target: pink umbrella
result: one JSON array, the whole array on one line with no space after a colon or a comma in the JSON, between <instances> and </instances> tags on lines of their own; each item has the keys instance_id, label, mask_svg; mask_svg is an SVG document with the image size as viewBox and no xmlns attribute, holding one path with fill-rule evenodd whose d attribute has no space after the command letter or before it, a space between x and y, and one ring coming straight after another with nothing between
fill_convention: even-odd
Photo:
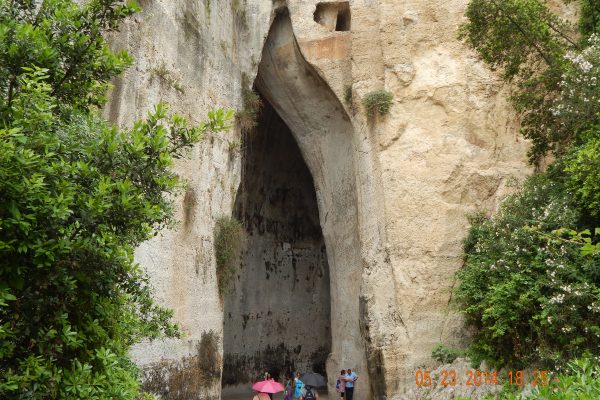
<instances>
[{"instance_id":1,"label":"pink umbrella","mask_svg":"<svg viewBox=\"0 0 600 400\"><path fill-rule=\"evenodd\" d=\"M263 381L258 381L252 385L252 389L259 392L268 393L276 393L284 391L284 386L281 384L273 380L265 380Z\"/></svg>"}]
</instances>

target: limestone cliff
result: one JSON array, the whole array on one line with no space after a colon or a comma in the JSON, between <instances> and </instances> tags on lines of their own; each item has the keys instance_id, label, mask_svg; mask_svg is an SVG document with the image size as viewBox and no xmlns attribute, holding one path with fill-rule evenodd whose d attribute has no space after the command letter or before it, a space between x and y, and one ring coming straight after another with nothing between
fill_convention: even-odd
<instances>
[{"instance_id":1,"label":"limestone cliff","mask_svg":"<svg viewBox=\"0 0 600 400\"><path fill-rule=\"evenodd\" d=\"M172 399L219 398L222 381L229 386L251 379L262 369L276 367L276 371L318 369L332 378L342 368L352 367L360 376L355 398L400 398L414 388L414 369L423 365L436 366L429 354L437 342L460 345L468 338L460 318L449 306L454 273L462 264L462 240L468 227L467 214L477 210L492 211L507 191L507 182L529 173L525 158L526 144L518 135L518 121L507 103L507 91L498 80L455 36L468 0L362 0L322 2L303 0L276 1L262 0L144 0L143 12L128 22L111 41L116 48L127 48L137 61L116 83L106 114L116 123L127 124L142 116L161 98L175 110L198 122L212 106L242 109L242 85L254 85L264 102L256 129L242 136L237 125L232 133L210 136L175 168L189 183L186 193L176 200L180 225L139 248L135 255L152 277L158 300L171 307L187 335L182 339L139 344L132 352L146 372L146 387ZM239 270L223 303L217 290L213 236L216 218L233 214L244 223L249 237ZM395 97L389 115L367 118L361 100L368 92L383 87Z\"/></svg>"}]
</instances>

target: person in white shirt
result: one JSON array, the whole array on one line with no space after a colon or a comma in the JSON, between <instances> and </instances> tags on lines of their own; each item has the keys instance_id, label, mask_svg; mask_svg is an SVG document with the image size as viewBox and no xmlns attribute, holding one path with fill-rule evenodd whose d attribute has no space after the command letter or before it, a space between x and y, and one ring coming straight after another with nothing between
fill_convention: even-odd
<instances>
[{"instance_id":1,"label":"person in white shirt","mask_svg":"<svg viewBox=\"0 0 600 400\"><path fill-rule=\"evenodd\" d=\"M352 400L354 388L354 384L358 378L358 376L349 368L348 367L345 377L346 382L345 383L345 392L346 400Z\"/></svg>"}]
</instances>

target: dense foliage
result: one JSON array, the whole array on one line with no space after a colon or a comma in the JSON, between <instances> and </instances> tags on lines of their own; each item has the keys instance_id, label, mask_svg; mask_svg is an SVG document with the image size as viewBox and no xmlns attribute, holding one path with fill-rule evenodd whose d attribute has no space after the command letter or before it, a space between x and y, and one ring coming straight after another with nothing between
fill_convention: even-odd
<instances>
[{"instance_id":1,"label":"dense foliage","mask_svg":"<svg viewBox=\"0 0 600 400\"><path fill-rule=\"evenodd\" d=\"M581 216L564 187L549 173L529 178L522 191L506 199L498 213L491 219L479 216L472 219L473 225L465 247L467 255L466 266L457 274L460 281L457 293L458 300L463 303L468 320L478 330L469 353L473 358L488 361L493 364L520 367L539 362L553 366L587 352L597 353L600 349L600 253L589 255L581 254L579 243L553 236L551 232L562 227L579 226Z\"/></svg>"},{"instance_id":2,"label":"dense foliage","mask_svg":"<svg viewBox=\"0 0 600 400\"><path fill-rule=\"evenodd\" d=\"M139 9L133 3L127 4L112 0L94 0L87 2L86 7L79 7L74 1L60 0L0 0L0 90L3 95L1 108L4 116L20 89L19 78L23 72L22 68L35 66L47 69L47 82L51 87L50 93L57 101L59 105L82 107L102 104L109 80L124 70L132 61L125 51L117 54L111 52L103 38L102 34L116 29L121 21Z\"/></svg>"},{"instance_id":3,"label":"dense foliage","mask_svg":"<svg viewBox=\"0 0 600 400\"><path fill-rule=\"evenodd\" d=\"M594 400L600 398L600 367L597 358L592 360L588 359L582 359L574 360L568 363L563 371L550 379L548 385L540 385L533 389L531 393L523 398L529 400L545 399L550 400ZM511 400L512 395L505 400Z\"/></svg>"},{"instance_id":4,"label":"dense foliage","mask_svg":"<svg viewBox=\"0 0 600 400\"><path fill-rule=\"evenodd\" d=\"M581 0L581 14L579 27L582 34L587 35L594 33L600 33L600 3L595 0Z\"/></svg>"},{"instance_id":5,"label":"dense foliage","mask_svg":"<svg viewBox=\"0 0 600 400\"><path fill-rule=\"evenodd\" d=\"M556 160L546 171L530 177L519 191L505 200L498 213L492 217L475 216L465 246L465 266L458 274L457 298L462 306L468 321L476 331L469 353L476 360L486 360L493 365L540 365L558 367L577 357L600 351L600 244L600 130L600 41L597 35L600 10L596 2L581 0L583 9L578 40L569 24L550 12L542 0L471 0L468 10L469 21L461 33L489 64L502 70L505 79L515 84L514 105L523 115L523 134L532 140L531 161L537 163L551 150Z\"/></svg>"},{"instance_id":6,"label":"dense foliage","mask_svg":"<svg viewBox=\"0 0 600 400\"><path fill-rule=\"evenodd\" d=\"M0 216L0 399L135 399L139 392L137 371L127 356L128 347L142 338L178 335L178 329L170 320L171 312L154 304L147 279L133 259L134 248L173 222L171 196L179 187L177 177L170 169L174 158L178 158L206 132L225 129L228 115L221 110L210 113L208 123L191 129L180 116L168 117L165 106L159 104L146 121L137 122L130 130L119 130L101 119L93 107L102 104L109 79L123 70L131 59L124 53L115 55L108 48L101 34L118 28L118 23L137 9L134 5L111 0L90 0L80 7L70 0L0 0Z\"/></svg>"}]
</instances>

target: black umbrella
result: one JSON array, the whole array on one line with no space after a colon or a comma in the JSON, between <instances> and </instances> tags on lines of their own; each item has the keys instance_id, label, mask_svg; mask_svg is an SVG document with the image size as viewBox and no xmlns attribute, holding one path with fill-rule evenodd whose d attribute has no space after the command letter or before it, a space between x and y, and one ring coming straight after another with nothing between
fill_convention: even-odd
<instances>
[{"instance_id":1,"label":"black umbrella","mask_svg":"<svg viewBox=\"0 0 600 400\"><path fill-rule=\"evenodd\" d=\"M304 385L312 387L323 387L327 385L326 379L320 374L312 372L313 373L305 373L301 375L300 379L304 384Z\"/></svg>"}]
</instances>

